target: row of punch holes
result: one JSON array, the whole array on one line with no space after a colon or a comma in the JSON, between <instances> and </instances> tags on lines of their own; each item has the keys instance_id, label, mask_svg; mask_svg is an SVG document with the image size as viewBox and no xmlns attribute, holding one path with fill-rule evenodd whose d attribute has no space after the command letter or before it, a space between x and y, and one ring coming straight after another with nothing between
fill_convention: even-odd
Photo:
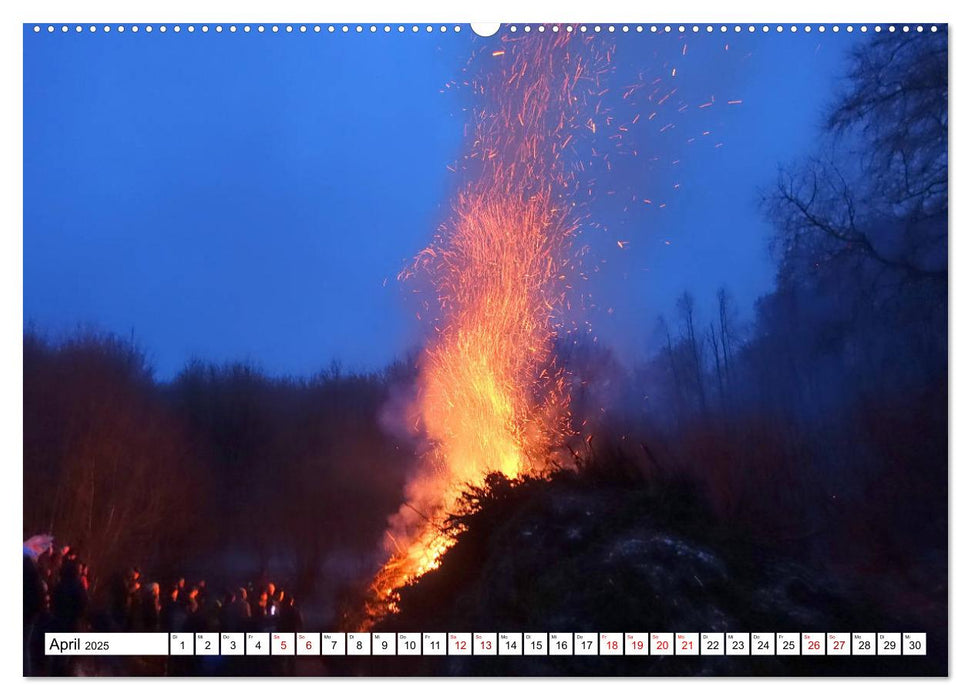
<instances>
[{"instance_id":1,"label":"row of punch holes","mask_svg":"<svg viewBox=\"0 0 971 700\"><path fill-rule=\"evenodd\" d=\"M173 32L230 33L242 32L247 33L317 33L344 34L383 33L458 32L464 31L462 25L290 25L248 25L196 25L157 25L33 25L34 33L76 32L103 33ZM938 31L938 26L910 25L781 25L574 25L514 25L507 26L509 33L559 31L586 33L614 32L629 33L729 33L810 32L882 32ZM473 26L473 33L485 35Z\"/></svg>"}]
</instances>

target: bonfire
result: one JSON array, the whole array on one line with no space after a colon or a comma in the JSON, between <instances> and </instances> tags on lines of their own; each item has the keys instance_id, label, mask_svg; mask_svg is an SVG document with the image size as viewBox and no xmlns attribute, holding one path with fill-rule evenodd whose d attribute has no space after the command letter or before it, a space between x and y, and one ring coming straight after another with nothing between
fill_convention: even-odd
<instances>
[{"instance_id":1,"label":"bonfire","mask_svg":"<svg viewBox=\"0 0 971 700\"><path fill-rule=\"evenodd\" d=\"M610 56L593 50L591 40L549 27L546 33L505 39L501 50L482 50L469 64L476 77L468 83L477 98L467 130L469 137L459 171L461 180L448 221L400 278L434 292L428 313L434 332L420 359L417 397L412 407L412 425L427 438L430 449L420 457L420 469L406 486L406 501L391 520L387 535L388 561L373 579L368 618L372 622L396 610L397 590L438 566L441 556L455 541L446 526L449 515L458 511L463 490L483 485L488 474L497 472L510 479L548 470L555 454L570 435L570 395L566 372L555 363L554 340L564 327L577 253L572 245L582 217L579 143L597 127L590 113Z\"/></svg>"}]
</instances>

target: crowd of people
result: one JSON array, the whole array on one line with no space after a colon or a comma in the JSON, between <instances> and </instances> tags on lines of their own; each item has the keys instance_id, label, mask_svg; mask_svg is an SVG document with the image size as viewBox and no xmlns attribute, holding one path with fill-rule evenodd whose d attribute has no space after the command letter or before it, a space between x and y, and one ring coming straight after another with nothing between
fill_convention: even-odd
<instances>
[{"instance_id":1,"label":"crowd of people","mask_svg":"<svg viewBox=\"0 0 971 700\"><path fill-rule=\"evenodd\" d=\"M26 675L66 672L55 657L44 657L44 634L48 632L274 632L299 632L304 624L294 596L270 580L259 580L214 594L204 579L190 584L182 575L166 582L147 581L137 566L102 581L93 580L90 568L70 546L55 546L51 542L42 552L24 556L24 661Z\"/></svg>"}]
</instances>

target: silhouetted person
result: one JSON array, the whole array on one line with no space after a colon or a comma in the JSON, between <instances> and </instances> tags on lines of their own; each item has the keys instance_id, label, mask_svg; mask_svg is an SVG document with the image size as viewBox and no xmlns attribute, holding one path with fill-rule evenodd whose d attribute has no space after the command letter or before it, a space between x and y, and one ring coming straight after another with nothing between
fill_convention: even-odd
<instances>
[{"instance_id":1,"label":"silhouetted person","mask_svg":"<svg viewBox=\"0 0 971 700\"><path fill-rule=\"evenodd\" d=\"M125 628L126 631L132 631L140 624L141 618L141 610L142 594L140 581L136 580L130 584L126 598L126 604L127 614Z\"/></svg>"},{"instance_id":2,"label":"silhouetted person","mask_svg":"<svg viewBox=\"0 0 971 700\"><path fill-rule=\"evenodd\" d=\"M80 564L76 558L65 558L60 571L59 580L52 594L52 631L61 632L81 632L82 620L87 609L88 599L87 592L80 577ZM73 656L56 656L52 662L52 674L57 675L71 675L74 662Z\"/></svg>"},{"instance_id":3,"label":"silhouetted person","mask_svg":"<svg viewBox=\"0 0 971 700\"><path fill-rule=\"evenodd\" d=\"M285 601L281 602L280 623L279 630L285 632L290 632L294 633L302 631L303 627L303 622L302 615L293 596L286 596Z\"/></svg>"},{"instance_id":4,"label":"silhouetted person","mask_svg":"<svg viewBox=\"0 0 971 700\"><path fill-rule=\"evenodd\" d=\"M33 642L36 638L37 631L35 625L39 619L44 606L44 583L33 559L29 556L23 556L23 586L24 626L23 630L24 640L24 675L33 675L36 671L32 663L34 646Z\"/></svg>"},{"instance_id":5,"label":"silhouetted person","mask_svg":"<svg viewBox=\"0 0 971 700\"><path fill-rule=\"evenodd\" d=\"M187 592L184 597L184 603L187 614L192 615L198 612L200 607L199 596L199 591L197 587L194 586L186 590Z\"/></svg>"},{"instance_id":6,"label":"silhouetted person","mask_svg":"<svg viewBox=\"0 0 971 700\"><path fill-rule=\"evenodd\" d=\"M206 615L198 597L199 592L197 588L193 587L189 592L188 601L186 612L187 617L186 622L185 631L192 633L207 632Z\"/></svg>"},{"instance_id":7,"label":"silhouetted person","mask_svg":"<svg viewBox=\"0 0 971 700\"><path fill-rule=\"evenodd\" d=\"M88 600L87 593L80 578L79 564L77 559L65 559L62 566L58 583L54 590L52 598L52 609L55 627L59 632L75 632L80 631L80 624L87 607Z\"/></svg>"},{"instance_id":8,"label":"silhouetted person","mask_svg":"<svg viewBox=\"0 0 971 700\"><path fill-rule=\"evenodd\" d=\"M23 579L24 625L29 624L40 611L43 605L43 582L37 567L31 557L23 556Z\"/></svg>"},{"instance_id":9,"label":"silhouetted person","mask_svg":"<svg viewBox=\"0 0 971 700\"><path fill-rule=\"evenodd\" d=\"M84 590L86 591L90 589L90 567L79 559L78 561L79 575L79 579Z\"/></svg>"},{"instance_id":10,"label":"silhouetted person","mask_svg":"<svg viewBox=\"0 0 971 700\"><path fill-rule=\"evenodd\" d=\"M57 657L45 656L45 634L53 631L53 620L50 610L50 597L46 583L42 582L43 594L41 609L34 618L31 624L32 629L29 642L30 675L49 675L51 668L51 660ZM27 661L27 656L25 652L25 668Z\"/></svg>"},{"instance_id":11,"label":"silhouetted person","mask_svg":"<svg viewBox=\"0 0 971 700\"><path fill-rule=\"evenodd\" d=\"M236 595L233 591L227 590L224 594L220 608L218 612L218 627L220 631L231 631L229 626L231 623L232 608L236 600Z\"/></svg>"},{"instance_id":12,"label":"silhouetted person","mask_svg":"<svg viewBox=\"0 0 971 700\"><path fill-rule=\"evenodd\" d=\"M253 617L264 621L269 614L268 595L266 591L263 591L260 595L255 608L253 611Z\"/></svg>"},{"instance_id":13,"label":"silhouetted person","mask_svg":"<svg viewBox=\"0 0 971 700\"><path fill-rule=\"evenodd\" d=\"M251 609L247 599L248 595L245 587L239 588L231 607L227 615L229 623L229 628L224 631L235 632L245 631L249 626L251 615Z\"/></svg>"},{"instance_id":14,"label":"silhouetted person","mask_svg":"<svg viewBox=\"0 0 971 700\"><path fill-rule=\"evenodd\" d=\"M43 580L47 583L49 587L52 585L54 577L53 564L56 549L52 541L49 546L36 558L36 566L39 574Z\"/></svg>"},{"instance_id":15,"label":"silhouetted person","mask_svg":"<svg viewBox=\"0 0 971 700\"><path fill-rule=\"evenodd\" d=\"M68 544L60 547L55 548L50 560L50 574L52 578L49 582L50 590L53 590L58 582L64 561L71 552L71 548Z\"/></svg>"},{"instance_id":16,"label":"silhouetted person","mask_svg":"<svg viewBox=\"0 0 971 700\"><path fill-rule=\"evenodd\" d=\"M183 607L187 608L189 604L189 590L187 589L184 577L179 577L176 582L175 586L177 593L177 600Z\"/></svg>"},{"instance_id":17,"label":"silhouetted person","mask_svg":"<svg viewBox=\"0 0 971 700\"><path fill-rule=\"evenodd\" d=\"M156 582L149 585L147 589L143 592L141 604L141 629L148 632L153 632L158 631L159 627L161 609L160 590L160 585Z\"/></svg>"},{"instance_id":18,"label":"silhouetted person","mask_svg":"<svg viewBox=\"0 0 971 700\"><path fill-rule=\"evenodd\" d=\"M164 631L171 632L176 632L183 631L186 617L184 606L179 601L179 596L180 590L177 584L171 588L169 594L166 599L162 604L160 619L160 623Z\"/></svg>"}]
</instances>

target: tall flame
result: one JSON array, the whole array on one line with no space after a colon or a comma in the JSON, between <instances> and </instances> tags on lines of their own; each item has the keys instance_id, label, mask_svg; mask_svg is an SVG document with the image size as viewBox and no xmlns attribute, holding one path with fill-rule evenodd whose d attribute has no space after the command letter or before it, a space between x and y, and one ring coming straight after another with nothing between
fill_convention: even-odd
<instances>
[{"instance_id":1,"label":"tall flame","mask_svg":"<svg viewBox=\"0 0 971 700\"><path fill-rule=\"evenodd\" d=\"M472 64L486 64L480 78L469 83L478 100L468 129L469 141L461 170L463 183L453 202L453 214L403 277L424 280L436 294L435 335L421 356L415 422L433 446L422 457L421 469L406 486L406 503L392 519L388 534L390 559L373 581L375 597L385 612L394 610L395 590L437 566L441 555L453 542L442 526L467 485L481 485L491 471L513 478L542 469L569 431L569 396L563 371L556 366L553 346L563 315L574 253L571 244L578 226L576 138L593 123L584 114L588 95L596 94L602 61L584 46L585 39L551 30L504 41L503 51L481 51Z\"/></svg>"}]
</instances>

